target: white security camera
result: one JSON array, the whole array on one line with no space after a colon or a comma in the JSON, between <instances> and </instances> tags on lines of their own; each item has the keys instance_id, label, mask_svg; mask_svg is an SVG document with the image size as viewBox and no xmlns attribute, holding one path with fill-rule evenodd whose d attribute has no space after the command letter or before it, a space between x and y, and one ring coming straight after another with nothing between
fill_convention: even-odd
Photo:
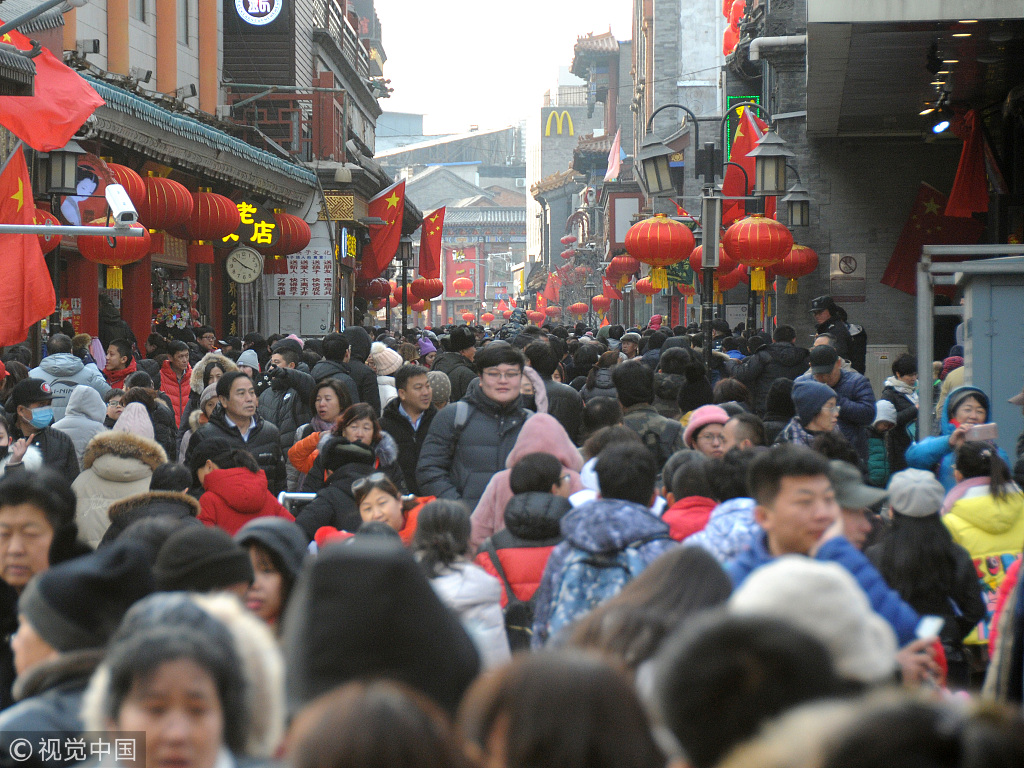
<instances>
[{"instance_id":1,"label":"white security camera","mask_svg":"<svg viewBox=\"0 0 1024 768\"><path fill-rule=\"evenodd\" d=\"M105 197L109 207L116 226L121 227L129 227L138 221L138 214L133 204L123 186L119 184L108 184L105 189Z\"/></svg>"}]
</instances>

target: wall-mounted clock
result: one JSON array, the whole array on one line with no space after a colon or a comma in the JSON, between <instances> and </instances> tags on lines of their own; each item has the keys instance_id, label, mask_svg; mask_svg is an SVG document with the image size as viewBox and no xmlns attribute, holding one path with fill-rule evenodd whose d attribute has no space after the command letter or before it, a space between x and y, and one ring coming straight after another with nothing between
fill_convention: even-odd
<instances>
[{"instance_id":1,"label":"wall-mounted clock","mask_svg":"<svg viewBox=\"0 0 1024 768\"><path fill-rule=\"evenodd\" d=\"M236 283L241 284L252 283L262 275L264 266L264 256L257 251L247 246L240 246L231 251L226 260L225 264L228 277Z\"/></svg>"}]
</instances>

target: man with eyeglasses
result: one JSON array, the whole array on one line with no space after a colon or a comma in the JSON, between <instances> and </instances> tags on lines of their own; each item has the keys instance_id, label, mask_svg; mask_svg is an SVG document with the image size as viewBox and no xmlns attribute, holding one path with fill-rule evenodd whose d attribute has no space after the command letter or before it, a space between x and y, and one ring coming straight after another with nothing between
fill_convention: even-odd
<instances>
[{"instance_id":1,"label":"man with eyeglasses","mask_svg":"<svg viewBox=\"0 0 1024 768\"><path fill-rule=\"evenodd\" d=\"M828 345L812 347L810 354L810 371L797 378L796 382L815 380L830 387L835 391L838 410L838 426L841 433L851 444L866 464L868 455L868 438L867 429L874 420L875 410L874 392L868 379L854 370L844 370L842 360L835 347Z\"/></svg>"},{"instance_id":2,"label":"man with eyeglasses","mask_svg":"<svg viewBox=\"0 0 1024 768\"><path fill-rule=\"evenodd\" d=\"M480 378L473 380L461 401L450 403L434 417L421 450L416 476L421 494L462 500L471 511L475 507L491 477L505 467L506 459L516 443L520 430L531 413L520 406L520 389L525 360L521 352L504 341L494 341L476 353L474 363Z\"/></svg>"}]
</instances>

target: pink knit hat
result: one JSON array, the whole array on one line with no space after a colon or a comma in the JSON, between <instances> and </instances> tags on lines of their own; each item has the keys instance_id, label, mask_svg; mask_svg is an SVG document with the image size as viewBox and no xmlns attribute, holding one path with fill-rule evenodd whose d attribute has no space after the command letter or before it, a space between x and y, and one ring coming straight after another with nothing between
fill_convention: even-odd
<instances>
[{"instance_id":1,"label":"pink knit hat","mask_svg":"<svg viewBox=\"0 0 1024 768\"><path fill-rule=\"evenodd\" d=\"M151 440L155 439L153 423L148 412L143 404L135 402L126 406L114 426L112 431L119 431L134 434Z\"/></svg>"},{"instance_id":2,"label":"pink knit hat","mask_svg":"<svg viewBox=\"0 0 1024 768\"><path fill-rule=\"evenodd\" d=\"M695 433L705 426L711 424L726 424L730 418L727 412L717 405L706 405L698 408L693 411L683 435L684 444L690 448L694 448Z\"/></svg>"}]
</instances>

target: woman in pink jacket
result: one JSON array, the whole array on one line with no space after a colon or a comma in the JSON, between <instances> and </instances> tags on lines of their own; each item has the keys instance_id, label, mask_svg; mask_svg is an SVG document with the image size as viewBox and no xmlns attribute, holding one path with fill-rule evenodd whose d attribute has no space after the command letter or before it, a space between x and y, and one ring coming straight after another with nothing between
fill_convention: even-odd
<instances>
[{"instance_id":1,"label":"woman in pink jacket","mask_svg":"<svg viewBox=\"0 0 1024 768\"><path fill-rule=\"evenodd\" d=\"M584 489L579 473L583 465L582 456L560 423L553 417L545 413L538 413L529 419L522 428L515 445L506 461L506 469L497 473L492 477L471 516L471 544L475 551L485 539L504 528L504 510L512 495L509 479L512 467L523 457L530 453L541 452L552 454L559 460L569 476L571 493Z\"/></svg>"}]
</instances>

